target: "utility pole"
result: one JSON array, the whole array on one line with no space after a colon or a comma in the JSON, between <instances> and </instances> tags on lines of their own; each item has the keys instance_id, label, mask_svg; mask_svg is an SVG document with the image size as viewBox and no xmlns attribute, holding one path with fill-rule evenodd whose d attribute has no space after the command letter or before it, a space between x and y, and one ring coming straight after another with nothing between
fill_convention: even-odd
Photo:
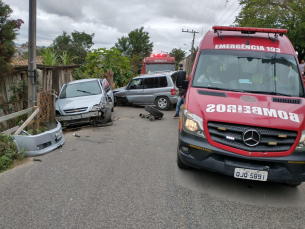
<instances>
[{"instance_id":1,"label":"utility pole","mask_svg":"<svg viewBox=\"0 0 305 229\"><path fill-rule=\"evenodd\" d=\"M37 87L36 80L34 80L34 71L36 68L36 16L36 12L37 0L29 0L29 31L28 42L29 46L28 67L28 107L31 107L36 106L36 101Z\"/></svg>"},{"instance_id":2,"label":"utility pole","mask_svg":"<svg viewBox=\"0 0 305 229\"><path fill-rule=\"evenodd\" d=\"M200 33L192 30L192 31L187 30L189 29L185 30L182 29L182 32L192 33L193 35L193 37L191 49L191 53L195 52L194 51L194 46L195 34L198 33Z\"/></svg>"}]
</instances>

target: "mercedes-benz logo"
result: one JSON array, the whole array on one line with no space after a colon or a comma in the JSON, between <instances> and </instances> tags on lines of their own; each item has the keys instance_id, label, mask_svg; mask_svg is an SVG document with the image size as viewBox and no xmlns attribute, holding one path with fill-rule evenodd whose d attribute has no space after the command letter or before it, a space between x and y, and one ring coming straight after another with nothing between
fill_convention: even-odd
<instances>
[{"instance_id":1,"label":"mercedes-benz logo","mask_svg":"<svg viewBox=\"0 0 305 229\"><path fill-rule=\"evenodd\" d=\"M247 145L252 147L257 145L259 144L261 140L261 136L258 131L254 130L255 129L251 129L246 131L243 133L243 142Z\"/></svg>"}]
</instances>

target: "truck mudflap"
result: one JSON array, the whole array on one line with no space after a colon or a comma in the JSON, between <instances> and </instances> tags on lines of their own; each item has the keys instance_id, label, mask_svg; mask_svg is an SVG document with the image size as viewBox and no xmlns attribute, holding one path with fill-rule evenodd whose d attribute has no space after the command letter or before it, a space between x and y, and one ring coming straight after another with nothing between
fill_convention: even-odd
<instances>
[{"instance_id":1,"label":"truck mudflap","mask_svg":"<svg viewBox=\"0 0 305 229\"><path fill-rule=\"evenodd\" d=\"M199 169L204 169L220 173L231 176L234 176L235 169L246 169L260 171L265 171L268 173L266 181L285 183L300 182L305 182L305 152L294 151L291 155L283 157L247 157L217 148L209 144L207 140L199 137L190 136L182 131L179 135L178 149L177 150L178 156L185 165Z\"/></svg>"}]
</instances>

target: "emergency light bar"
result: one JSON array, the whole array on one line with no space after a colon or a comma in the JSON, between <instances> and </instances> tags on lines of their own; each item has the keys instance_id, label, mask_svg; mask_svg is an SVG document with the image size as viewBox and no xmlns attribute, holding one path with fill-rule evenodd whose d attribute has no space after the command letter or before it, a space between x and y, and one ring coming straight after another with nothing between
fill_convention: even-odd
<instances>
[{"instance_id":1,"label":"emergency light bar","mask_svg":"<svg viewBox=\"0 0 305 229\"><path fill-rule=\"evenodd\" d=\"M160 53L158 54L151 54L150 57L170 57L170 54Z\"/></svg>"},{"instance_id":2,"label":"emergency light bar","mask_svg":"<svg viewBox=\"0 0 305 229\"><path fill-rule=\"evenodd\" d=\"M213 26L212 28L216 33L218 30L223 31L240 31L246 33L253 33L257 32L264 33L276 33L280 34L280 36L287 33L288 32L287 29L280 29L264 28L246 27L241 27L223 26Z\"/></svg>"}]
</instances>

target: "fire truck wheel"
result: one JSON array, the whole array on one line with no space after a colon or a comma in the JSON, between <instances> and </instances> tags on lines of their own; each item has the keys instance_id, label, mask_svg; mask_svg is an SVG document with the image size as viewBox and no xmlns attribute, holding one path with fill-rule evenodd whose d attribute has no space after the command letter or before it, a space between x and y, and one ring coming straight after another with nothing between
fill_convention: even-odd
<instances>
[{"instance_id":1,"label":"fire truck wheel","mask_svg":"<svg viewBox=\"0 0 305 229\"><path fill-rule=\"evenodd\" d=\"M285 183L286 185L292 187L296 187L302 184L302 182L290 182L288 183L289 182Z\"/></svg>"},{"instance_id":2,"label":"fire truck wheel","mask_svg":"<svg viewBox=\"0 0 305 229\"><path fill-rule=\"evenodd\" d=\"M157 109L162 110L167 110L169 109L171 104L170 103L169 99L167 97L163 96L157 98L155 103L157 108Z\"/></svg>"},{"instance_id":3,"label":"fire truck wheel","mask_svg":"<svg viewBox=\"0 0 305 229\"><path fill-rule=\"evenodd\" d=\"M189 169L189 166L183 163L178 154L177 155L177 166L181 169Z\"/></svg>"}]
</instances>

